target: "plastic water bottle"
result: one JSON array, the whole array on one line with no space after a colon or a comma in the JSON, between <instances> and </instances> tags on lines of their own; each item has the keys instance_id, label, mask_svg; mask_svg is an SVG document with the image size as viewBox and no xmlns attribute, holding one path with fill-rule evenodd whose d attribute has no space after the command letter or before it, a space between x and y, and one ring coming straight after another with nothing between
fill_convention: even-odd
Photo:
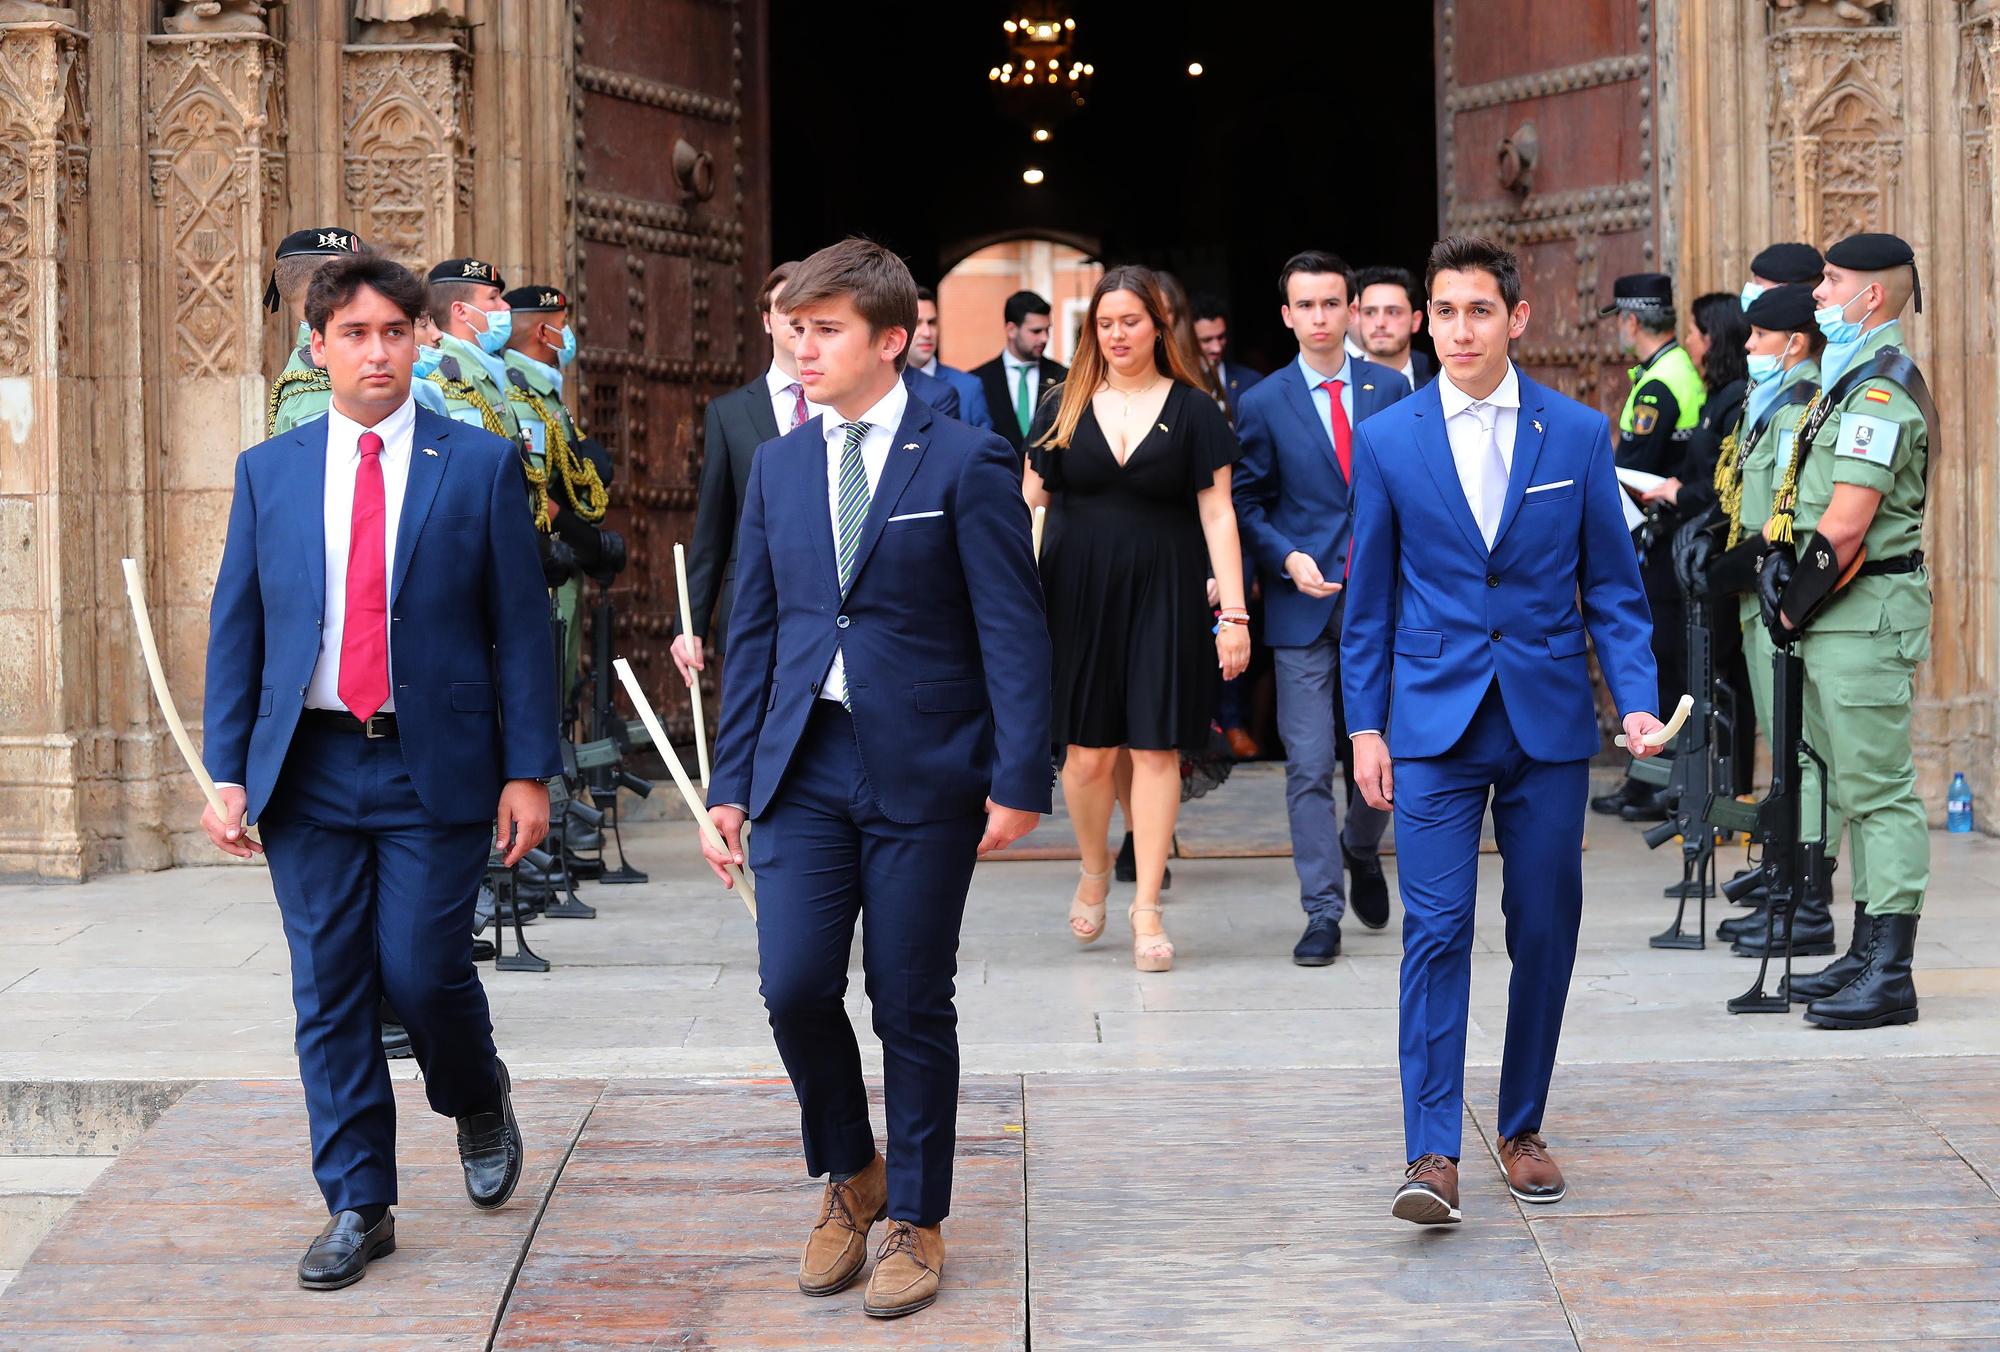
<instances>
[{"instance_id":1,"label":"plastic water bottle","mask_svg":"<svg viewBox=\"0 0 2000 1352\"><path fill-rule=\"evenodd\" d=\"M1970 833L1973 828L1973 797L1963 772L1956 772L1950 786L1947 798L1947 831L1951 833Z\"/></svg>"}]
</instances>

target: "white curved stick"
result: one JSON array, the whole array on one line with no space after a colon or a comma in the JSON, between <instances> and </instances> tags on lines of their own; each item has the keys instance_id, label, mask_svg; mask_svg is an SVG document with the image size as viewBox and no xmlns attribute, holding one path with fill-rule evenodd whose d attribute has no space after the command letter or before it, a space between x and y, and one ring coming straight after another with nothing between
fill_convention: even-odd
<instances>
[{"instance_id":1,"label":"white curved stick","mask_svg":"<svg viewBox=\"0 0 2000 1352\"><path fill-rule=\"evenodd\" d=\"M168 684L160 658L145 596L143 582L136 559L124 558L122 564L127 589L144 658L158 706L183 757L211 809L220 820L227 821L229 814L210 775L195 751ZM254 840L256 836L246 826L245 837Z\"/></svg>"},{"instance_id":2,"label":"white curved stick","mask_svg":"<svg viewBox=\"0 0 2000 1352\"><path fill-rule=\"evenodd\" d=\"M1662 728L1646 734L1640 740L1649 747L1661 747L1674 739L1688 718L1693 706L1692 696L1683 694L1672 716ZM1621 733L1614 738L1614 745L1625 749L1628 744L1626 736Z\"/></svg>"},{"instance_id":3,"label":"white curved stick","mask_svg":"<svg viewBox=\"0 0 2000 1352\"><path fill-rule=\"evenodd\" d=\"M705 840L723 852L728 850L667 737L627 660L621 657L614 660L614 670L630 697L635 708L682 794ZM751 882L736 864L732 863L726 867L754 921L757 914L755 894Z\"/></svg>"},{"instance_id":4,"label":"white curved stick","mask_svg":"<svg viewBox=\"0 0 2000 1352\"><path fill-rule=\"evenodd\" d=\"M1036 506L1033 510L1032 530L1033 550L1035 558L1039 559L1045 528L1047 513L1047 506Z\"/></svg>"},{"instance_id":5,"label":"white curved stick","mask_svg":"<svg viewBox=\"0 0 2000 1352\"><path fill-rule=\"evenodd\" d=\"M706 739L700 679L698 673L689 688L699 772L702 787L705 792L711 779L710 763ZM682 634L691 635L692 617L683 544L676 542L673 549L676 572Z\"/></svg>"}]
</instances>

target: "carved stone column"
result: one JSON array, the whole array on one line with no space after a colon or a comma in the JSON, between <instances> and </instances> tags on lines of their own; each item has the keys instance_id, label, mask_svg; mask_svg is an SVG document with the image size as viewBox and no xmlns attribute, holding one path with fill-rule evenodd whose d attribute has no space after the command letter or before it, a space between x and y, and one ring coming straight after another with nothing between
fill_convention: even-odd
<instances>
[{"instance_id":1,"label":"carved stone column","mask_svg":"<svg viewBox=\"0 0 2000 1352\"><path fill-rule=\"evenodd\" d=\"M91 747L71 734L89 700L92 653L89 459L74 452L88 441L88 416L78 354L88 349L89 292L76 251L84 239L88 167L84 35L62 22L0 23L0 875L80 879L86 866L82 822L87 783L105 770L91 763Z\"/></svg>"},{"instance_id":2,"label":"carved stone column","mask_svg":"<svg viewBox=\"0 0 2000 1352\"><path fill-rule=\"evenodd\" d=\"M241 26L255 5L218 16L232 25L212 32L180 32L149 39L145 75L150 199L148 385L158 408L150 419L157 430L155 539L160 543L150 588L162 651L180 708L192 727L199 720L207 629L207 605L225 537L236 454L263 438L266 386L261 339L267 318L260 304L284 182L280 104L281 48L268 34ZM176 853L186 859L185 845L205 849L185 833L176 836ZM194 16L180 15L184 31Z\"/></svg>"},{"instance_id":3,"label":"carved stone column","mask_svg":"<svg viewBox=\"0 0 2000 1352\"><path fill-rule=\"evenodd\" d=\"M361 0L364 35L380 39L345 47L342 103L345 217L368 243L411 267L422 268L457 251L466 233L472 193L471 139L469 133L471 57L459 40L463 7L420 0Z\"/></svg>"}]
</instances>

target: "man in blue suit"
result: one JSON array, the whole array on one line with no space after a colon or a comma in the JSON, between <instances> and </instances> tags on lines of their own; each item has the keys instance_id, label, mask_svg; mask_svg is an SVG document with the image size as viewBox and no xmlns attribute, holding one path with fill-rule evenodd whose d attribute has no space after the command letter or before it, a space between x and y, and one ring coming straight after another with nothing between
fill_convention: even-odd
<instances>
[{"instance_id":1,"label":"man in blue suit","mask_svg":"<svg viewBox=\"0 0 2000 1352\"><path fill-rule=\"evenodd\" d=\"M917 325L910 340L908 367L950 384L958 394L959 410L954 416L982 430L993 430L994 426L981 381L967 372L941 363L938 356L940 334L936 293L931 288L918 287Z\"/></svg>"},{"instance_id":2,"label":"man in blue suit","mask_svg":"<svg viewBox=\"0 0 2000 1352\"><path fill-rule=\"evenodd\" d=\"M1600 746L1585 648L1592 641L1635 756L1654 754L1640 739L1659 727L1649 618L1615 478L1607 419L1518 372L1507 352L1529 322L1515 255L1484 239L1452 236L1433 247L1426 277L1429 317L1444 371L1438 380L1355 431L1356 515L1341 656L1358 785L1371 806L1396 812L1398 874L1405 914L1400 1009L1400 1053L1408 1166L1392 1214L1420 1224L1456 1223L1467 1009L1480 833L1489 795L1502 859L1504 932L1513 965L1499 1095L1498 1148L1513 1195L1530 1204L1559 1201L1566 1187L1540 1133L1574 958L1582 899L1581 854L1589 760Z\"/></svg>"},{"instance_id":3,"label":"man in blue suit","mask_svg":"<svg viewBox=\"0 0 2000 1352\"><path fill-rule=\"evenodd\" d=\"M907 365L902 373L901 380L910 394L924 403L934 411L947 417L958 418L961 411L960 392L951 384Z\"/></svg>"},{"instance_id":4,"label":"man in blue suit","mask_svg":"<svg viewBox=\"0 0 2000 1352\"><path fill-rule=\"evenodd\" d=\"M1348 902L1343 886L1343 864L1353 876L1353 911L1370 930L1387 925L1390 904L1377 850L1390 815L1367 805L1344 779L1338 801L1334 794L1340 710L1338 663L1345 570L1351 529L1353 427L1404 398L1409 389L1397 373L1350 356L1344 348L1354 273L1333 253L1305 250L1289 259L1280 272L1281 317L1299 343L1298 359L1252 387L1242 398L1237 424L1243 450L1233 488L1240 530L1257 568L1264 600L1265 641L1273 648L1278 725L1286 750L1286 797L1293 854L1307 925L1293 952L1293 962L1307 967L1331 965L1341 949L1340 923ZM1346 831L1341 833L1339 801L1348 804Z\"/></svg>"},{"instance_id":5,"label":"man in blue suit","mask_svg":"<svg viewBox=\"0 0 2000 1352\"><path fill-rule=\"evenodd\" d=\"M237 857L265 853L288 943L315 1175L332 1216L298 1266L300 1285L329 1290L360 1281L370 1260L395 1250L395 1104L375 1020L379 995L403 1014L433 1110L455 1119L467 1191L477 1207L498 1208L518 1183L524 1151L467 936L490 838L512 864L544 837L550 812L545 780L561 770L547 599L519 455L507 440L417 407L410 390L424 283L381 256L361 255L325 264L306 297L314 359L331 378L330 411L239 456L227 540L213 596L206 676L204 762L220 786L225 815L205 810L202 824L218 847Z\"/></svg>"},{"instance_id":6,"label":"man in blue suit","mask_svg":"<svg viewBox=\"0 0 2000 1352\"><path fill-rule=\"evenodd\" d=\"M762 989L778 1049L801 1101L807 1172L830 1176L800 1264L800 1290L830 1296L859 1275L873 1222L891 1222L863 1307L877 1318L910 1314L936 1299L944 1256L941 1223L949 1210L959 1065L952 998L959 927L975 859L1029 832L1051 803L1050 645L1015 458L1003 439L927 409L897 379L916 318L916 287L901 259L876 244L853 238L815 254L794 274L784 294L807 396L832 411L761 447L754 460L740 528L737 593L710 792L710 815L728 851L703 850L720 877L751 817ZM887 1159L876 1151L856 1039L842 1004L856 918L865 917L863 967L886 1077Z\"/></svg>"}]
</instances>

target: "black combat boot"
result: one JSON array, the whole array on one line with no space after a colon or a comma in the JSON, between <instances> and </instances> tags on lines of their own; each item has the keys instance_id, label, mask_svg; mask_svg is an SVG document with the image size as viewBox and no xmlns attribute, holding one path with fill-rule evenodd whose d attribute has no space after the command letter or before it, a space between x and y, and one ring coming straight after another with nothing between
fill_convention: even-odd
<instances>
[{"instance_id":1,"label":"black combat boot","mask_svg":"<svg viewBox=\"0 0 2000 1352\"><path fill-rule=\"evenodd\" d=\"M1919 917L1910 913L1874 916L1862 969L1847 985L1833 995L1808 1003L1805 1020L1822 1027L1854 1030L1915 1022L1919 1016L1912 972L1914 943Z\"/></svg>"},{"instance_id":2,"label":"black combat boot","mask_svg":"<svg viewBox=\"0 0 2000 1352\"><path fill-rule=\"evenodd\" d=\"M1830 911L1830 881L1809 892L1790 915L1791 951L1794 957L1831 955L1836 951L1834 926ZM1762 958L1766 953L1767 930L1761 925L1750 932L1741 935L1733 941L1732 951L1741 956ZM1786 922L1781 918L1769 931L1770 955L1781 958L1786 946Z\"/></svg>"},{"instance_id":3,"label":"black combat boot","mask_svg":"<svg viewBox=\"0 0 2000 1352\"><path fill-rule=\"evenodd\" d=\"M1854 907L1854 924L1849 947L1844 955L1819 972L1807 974L1796 973L1780 982L1780 991L1794 1003L1804 1003L1825 998L1840 990L1860 972L1865 963L1874 918L1868 915L1864 902L1855 902Z\"/></svg>"},{"instance_id":4,"label":"black combat boot","mask_svg":"<svg viewBox=\"0 0 2000 1352\"><path fill-rule=\"evenodd\" d=\"M1766 908L1761 899L1754 909L1742 915L1726 917L1716 926L1716 937L1723 942L1732 944L1754 932L1761 937L1766 927Z\"/></svg>"},{"instance_id":5,"label":"black combat boot","mask_svg":"<svg viewBox=\"0 0 2000 1352\"><path fill-rule=\"evenodd\" d=\"M1620 816L1624 807L1652 796L1654 791L1651 787L1629 777L1613 793L1596 796L1591 799L1589 804L1591 812L1611 816Z\"/></svg>"}]
</instances>

